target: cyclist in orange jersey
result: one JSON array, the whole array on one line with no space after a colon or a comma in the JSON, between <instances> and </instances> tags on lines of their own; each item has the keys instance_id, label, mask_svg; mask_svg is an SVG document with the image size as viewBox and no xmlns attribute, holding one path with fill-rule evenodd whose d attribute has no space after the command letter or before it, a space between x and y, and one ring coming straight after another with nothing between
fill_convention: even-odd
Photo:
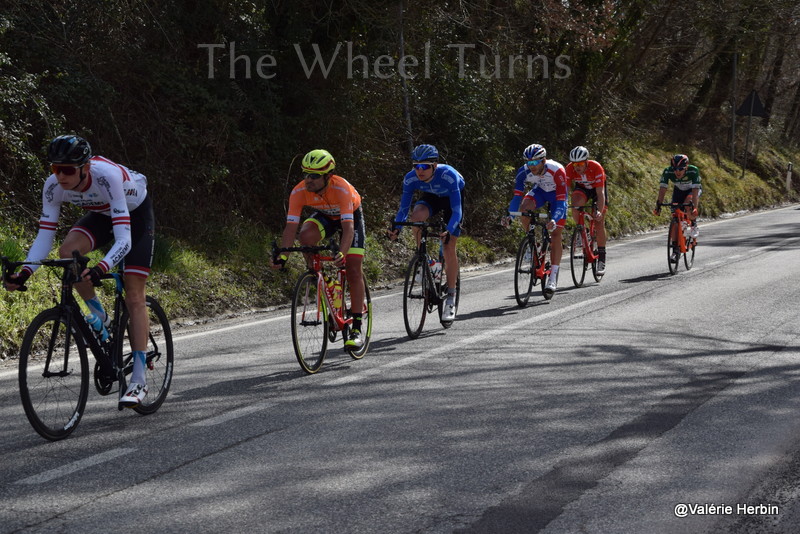
<instances>
[{"instance_id":1,"label":"cyclist in orange jersey","mask_svg":"<svg viewBox=\"0 0 800 534\"><path fill-rule=\"evenodd\" d=\"M302 161L303 180L297 184L291 192L286 226L282 237L281 248L292 247L299 226L303 207L307 206L315 210L302 224L299 235L300 244L311 247L341 229L342 235L335 263L338 268L344 267L350 289L353 323L349 338L344 342L347 348L360 349L363 345L361 326L365 289L362 268L365 251L365 227L360 195L352 185L343 178L332 173L336 162L328 151L317 149L306 154ZM287 253L282 253L272 267L277 269L282 267L288 258Z\"/></svg>"}]
</instances>

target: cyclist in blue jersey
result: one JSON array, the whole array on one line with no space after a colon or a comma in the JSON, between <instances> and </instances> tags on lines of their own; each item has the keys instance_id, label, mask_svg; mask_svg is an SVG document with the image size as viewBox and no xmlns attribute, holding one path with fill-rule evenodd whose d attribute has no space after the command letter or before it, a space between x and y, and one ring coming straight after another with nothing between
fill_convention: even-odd
<instances>
[{"instance_id":1,"label":"cyclist in blue jersey","mask_svg":"<svg viewBox=\"0 0 800 534\"><path fill-rule=\"evenodd\" d=\"M456 285L459 274L459 266L456 251L456 242L461 233L461 223L463 216L463 190L465 186L464 178L456 169L449 165L438 163L439 153L434 145L423 144L416 147L411 154L413 169L405 175L400 206L394 222L405 222L409 217L409 212L415 191L420 191L421 195L414 206L409 220L413 222L422 222L442 211L447 220L446 231L441 235L445 239L444 254L448 293L442 313L442 321L451 321L455 319L455 307ZM401 227L394 226L389 233L389 238L393 240L397 238ZM419 241L419 231L415 238Z\"/></svg>"},{"instance_id":2,"label":"cyclist in blue jersey","mask_svg":"<svg viewBox=\"0 0 800 534\"><path fill-rule=\"evenodd\" d=\"M568 187L565 169L559 162L546 159L547 152L541 144L531 144L523 152L524 165L517 170L513 197L508 208L509 213L530 210L543 206L546 202L550 204L550 219L547 228L551 235L551 249L550 253L551 273L543 291L549 299L556 290L560 261L563 253L562 234L566 220ZM531 223L530 217L521 216L521 225L527 234ZM507 216L501 220L506 227L514 217ZM525 194L525 183L533 184L531 190Z\"/></svg>"}]
</instances>

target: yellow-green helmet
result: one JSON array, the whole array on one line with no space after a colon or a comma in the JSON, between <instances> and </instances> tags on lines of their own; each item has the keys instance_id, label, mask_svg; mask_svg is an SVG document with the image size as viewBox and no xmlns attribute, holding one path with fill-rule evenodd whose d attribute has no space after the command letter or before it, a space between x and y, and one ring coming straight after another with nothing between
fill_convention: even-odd
<instances>
[{"instance_id":1,"label":"yellow-green helmet","mask_svg":"<svg viewBox=\"0 0 800 534\"><path fill-rule=\"evenodd\" d=\"M305 155L302 161L302 170L304 173L317 174L326 174L332 171L335 167L335 162L333 157L328 151L321 149L317 149L311 151Z\"/></svg>"}]
</instances>

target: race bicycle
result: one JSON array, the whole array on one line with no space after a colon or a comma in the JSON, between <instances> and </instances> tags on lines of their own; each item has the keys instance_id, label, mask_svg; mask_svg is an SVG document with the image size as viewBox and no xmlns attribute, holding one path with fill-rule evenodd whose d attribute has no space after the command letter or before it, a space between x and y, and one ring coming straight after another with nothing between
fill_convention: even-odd
<instances>
[{"instance_id":1,"label":"race bicycle","mask_svg":"<svg viewBox=\"0 0 800 534\"><path fill-rule=\"evenodd\" d=\"M414 339L418 338L422 330L427 315L437 308L440 324L445 328L450 328L454 321L442 321L442 313L448 289L445 260L443 250L449 236L443 239L441 235L445 230L444 224L427 222L392 222L393 227L408 226L419 229L420 235L419 243L409 263L405 274L403 304L404 323L409 338ZM432 238L439 241L438 254L434 257L428 253L428 240ZM455 307L457 312L460 296L460 274L456 281Z\"/></svg>"},{"instance_id":2,"label":"race bicycle","mask_svg":"<svg viewBox=\"0 0 800 534\"><path fill-rule=\"evenodd\" d=\"M590 207L585 206L575 207L578 212L577 224L571 236L570 249L570 262L573 281L576 288L582 287L587 271L591 266L593 276L596 282L600 282L604 274L598 270L599 255L596 238L597 234L596 222L597 208L593 202ZM586 209L591 209L591 214L587 213Z\"/></svg>"},{"instance_id":3,"label":"race bicycle","mask_svg":"<svg viewBox=\"0 0 800 534\"><path fill-rule=\"evenodd\" d=\"M692 268L697 244L697 238L691 238L691 222L687 215L685 210L693 208L692 202L686 202L682 204L672 203L660 203L659 206L669 206L672 212L672 216L669 227L667 245L667 257L670 274L677 274L681 254L687 271Z\"/></svg>"},{"instance_id":4,"label":"race bicycle","mask_svg":"<svg viewBox=\"0 0 800 534\"><path fill-rule=\"evenodd\" d=\"M85 320L71 289L90 260L75 251L71 258L33 262L12 262L2 257L2 278L14 282L8 276L22 265L38 265L62 269L60 299L55 306L40 313L32 320L24 335L19 356L19 384L21 400L29 422L42 437L53 441L65 438L75 430L83 415L88 396L90 374L87 347L95 358L93 373L94 387L100 395L106 396L116 392L120 398L127 390L127 378L133 370L132 349L130 345L130 316L125 303L122 274L114 272L100 276L101 280L113 280L115 284L113 305L106 337L97 332ZM164 401L170 388L173 372L174 356L171 329L166 315L156 299L147 295L146 303L149 319L149 329L146 353L146 374L149 393L133 410L144 415L155 413Z\"/></svg>"},{"instance_id":5,"label":"race bicycle","mask_svg":"<svg viewBox=\"0 0 800 534\"><path fill-rule=\"evenodd\" d=\"M348 306L350 295L345 268L335 269L334 273L324 264L334 261L339 247L332 240L327 246L305 246L280 248L273 244L273 264L277 261L278 255L284 252L302 252L307 256L308 270L301 274L296 283L293 294L291 310L291 328L294 351L301 368L308 374L314 374L320 369L327 354L328 342L335 342L340 331L344 341L348 339L353 321L351 310L352 304ZM361 359L368 351L372 329L372 305L369 289L365 280L365 301L362 307L362 333L363 345L357 349L345 346L345 351L355 360ZM328 256L320 253L324 251L329 251Z\"/></svg>"},{"instance_id":6,"label":"race bicycle","mask_svg":"<svg viewBox=\"0 0 800 534\"><path fill-rule=\"evenodd\" d=\"M542 208L520 212L508 212L512 216L526 216L531 218L531 223L528 231L522 239L518 248L514 273L514 285L516 301L520 307L526 306L529 300L534 286L540 280L544 298L549 301L553 296L544 291L547 280L551 272L551 266L547 258L551 243L550 233L547 229L547 223L550 219L549 205L545 204Z\"/></svg>"}]
</instances>

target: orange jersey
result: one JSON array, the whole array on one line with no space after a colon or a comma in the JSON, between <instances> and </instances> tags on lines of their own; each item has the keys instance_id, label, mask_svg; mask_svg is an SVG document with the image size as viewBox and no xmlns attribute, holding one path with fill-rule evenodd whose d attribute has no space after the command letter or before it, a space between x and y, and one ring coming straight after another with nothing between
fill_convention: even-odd
<instances>
[{"instance_id":1,"label":"orange jersey","mask_svg":"<svg viewBox=\"0 0 800 534\"><path fill-rule=\"evenodd\" d=\"M584 174L578 174L574 167L574 163L569 163L565 168L569 187L579 185L587 189L591 189L595 188L604 187L606 182L606 177L603 167L596 161L592 160L588 160Z\"/></svg>"},{"instance_id":2,"label":"orange jersey","mask_svg":"<svg viewBox=\"0 0 800 534\"><path fill-rule=\"evenodd\" d=\"M305 181L301 181L293 189L290 195L287 222L299 223L303 207L307 206L335 220L353 220L353 213L361 206L361 197L354 187L342 177L333 174L321 195L316 193L309 192L306 188Z\"/></svg>"}]
</instances>

